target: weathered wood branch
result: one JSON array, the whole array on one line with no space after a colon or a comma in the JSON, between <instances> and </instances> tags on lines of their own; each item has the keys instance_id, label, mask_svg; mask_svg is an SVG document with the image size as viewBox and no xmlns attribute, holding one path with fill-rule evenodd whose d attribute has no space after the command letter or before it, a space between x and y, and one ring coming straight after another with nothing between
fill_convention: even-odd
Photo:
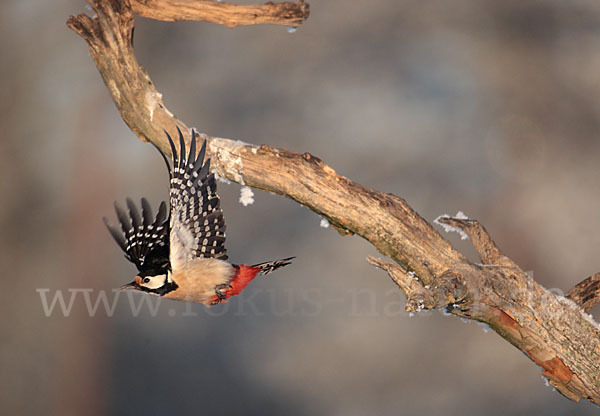
<instances>
[{"instance_id":1,"label":"weathered wood branch","mask_svg":"<svg viewBox=\"0 0 600 416\"><path fill-rule=\"evenodd\" d=\"M231 28L244 25L267 24L287 25L295 27L301 25L309 16L309 5L301 0L294 3L290 2L276 3L270 2L260 5L239 5L207 0L131 0L131 5L133 12L141 16L157 20L170 21L190 20L197 21L204 21L227 26Z\"/></svg>"},{"instance_id":2,"label":"weathered wood branch","mask_svg":"<svg viewBox=\"0 0 600 416\"><path fill-rule=\"evenodd\" d=\"M446 216L441 216L435 221L463 230L471 240L475 249L479 256L483 264L494 265L502 265L508 267L518 267L513 261L504 255L481 224L476 220Z\"/></svg>"},{"instance_id":3,"label":"weathered wood branch","mask_svg":"<svg viewBox=\"0 0 600 416\"><path fill-rule=\"evenodd\" d=\"M566 297L570 299L578 305L583 308L586 312L593 307L600 303L600 273L597 273L587 278L572 288L566 293Z\"/></svg>"},{"instance_id":4,"label":"weathered wood branch","mask_svg":"<svg viewBox=\"0 0 600 416\"><path fill-rule=\"evenodd\" d=\"M470 236L483 264L473 264L457 251L401 198L367 188L339 175L320 159L308 153L301 154L265 145L257 146L237 141L201 135L208 141L208 151L213 167L219 175L233 181L289 197L327 219L337 228L365 238L384 255L394 259L396 264L369 257L370 263L386 271L408 297L407 310L443 309L454 315L484 322L527 355L542 368L542 373L559 392L573 400L587 399L600 405L600 327L579 306L590 306L584 301L577 304L567 298L556 296L537 283L501 252L485 229L476 221L463 218L442 217L438 222L462 229ZM128 0L95 0L90 2L98 15L93 18L83 15L69 18L67 24L87 41L92 56L125 122L143 141L150 141L170 153L163 129L175 134L176 125L186 132L188 142L190 129L168 111L148 75L137 62L132 47L133 15L132 6ZM133 11L141 4L152 4L154 9L167 2L133 0ZM574 294L571 299L580 299Z\"/></svg>"},{"instance_id":5,"label":"weathered wood branch","mask_svg":"<svg viewBox=\"0 0 600 416\"><path fill-rule=\"evenodd\" d=\"M467 288L463 282L461 274L452 271L448 271L439 276L431 285L424 285L414 272L410 272L394 263L381 260L368 255L367 260L370 264L379 268L385 271L407 296L406 312L418 312L422 310L442 309L446 309L451 306L456 307L467 300Z\"/></svg>"}]
</instances>

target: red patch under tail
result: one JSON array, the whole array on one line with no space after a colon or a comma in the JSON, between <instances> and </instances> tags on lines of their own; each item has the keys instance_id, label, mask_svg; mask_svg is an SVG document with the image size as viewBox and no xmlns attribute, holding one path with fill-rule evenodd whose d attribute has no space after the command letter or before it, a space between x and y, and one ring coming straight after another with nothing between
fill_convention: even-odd
<instances>
[{"instance_id":1,"label":"red patch under tail","mask_svg":"<svg viewBox=\"0 0 600 416\"><path fill-rule=\"evenodd\" d=\"M231 280L230 284L232 288L228 293L228 297L237 295L243 291L249 283L251 281L252 281L261 270L259 267L256 267L244 265L239 265L239 269L235 276Z\"/></svg>"},{"instance_id":2,"label":"red patch under tail","mask_svg":"<svg viewBox=\"0 0 600 416\"><path fill-rule=\"evenodd\" d=\"M290 257L284 259L268 262L256 264L251 266L245 265L239 265L235 274L229 284L230 287L223 288L219 287L222 296L215 295L210 302L212 304L216 304L224 302L231 297L240 294L253 279L259 274L265 275L274 271L291 263L291 260L296 257ZM227 285L218 285L222 287Z\"/></svg>"},{"instance_id":3,"label":"red patch under tail","mask_svg":"<svg viewBox=\"0 0 600 416\"><path fill-rule=\"evenodd\" d=\"M244 265L239 265L236 273L230 282L231 288L226 289L221 291L226 296L220 299L216 294L211 300L211 303L216 304L225 302L229 298L237 295L241 293L246 287L257 275L261 271L261 267L256 267Z\"/></svg>"}]
</instances>

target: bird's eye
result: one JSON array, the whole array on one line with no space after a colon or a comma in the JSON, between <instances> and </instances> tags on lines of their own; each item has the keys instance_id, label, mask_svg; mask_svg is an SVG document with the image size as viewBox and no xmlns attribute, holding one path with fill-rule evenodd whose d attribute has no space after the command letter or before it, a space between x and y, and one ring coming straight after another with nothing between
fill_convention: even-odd
<instances>
[{"instance_id":1,"label":"bird's eye","mask_svg":"<svg viewBox=\"0 0 600 416\"><path fill-rule=\"evenodd\" d=\"M143 279L143 283L148 283L150 282L150 278L146 277Z\"/></svg>"}]
</instances>

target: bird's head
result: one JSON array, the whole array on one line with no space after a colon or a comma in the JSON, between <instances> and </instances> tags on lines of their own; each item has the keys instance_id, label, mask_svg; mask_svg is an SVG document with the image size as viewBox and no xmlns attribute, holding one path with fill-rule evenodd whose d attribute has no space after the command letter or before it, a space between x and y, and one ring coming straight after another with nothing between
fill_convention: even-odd
<instances>
[{"instance_id":1,"label":"bird's head","mask_svg":"<svg viewBox=\"0 0 600 416\"><path fill-rule=\"evenodd\" d=\"M161 296L165 295L165 294L178 288L177 284L172 280L170 271L163 273L154 273L151 271L143 272L136 276L135 276L133 281L120 287L121 290L136 290Z\"/></svg>"}]
</instances>

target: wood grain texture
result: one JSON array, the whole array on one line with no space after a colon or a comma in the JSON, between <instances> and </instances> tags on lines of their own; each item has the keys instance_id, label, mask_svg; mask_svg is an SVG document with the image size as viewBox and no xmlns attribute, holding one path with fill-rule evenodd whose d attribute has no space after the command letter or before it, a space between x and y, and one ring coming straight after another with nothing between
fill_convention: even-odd
<instances>
[{"instance_id":1,"label":"wood grain texture","mask_svg":"<svg viewBox=\"0 0 600 416\"><path fill-rule=\"evenodd\" d=\"M572 288L566 293L566 297L570 299L583 308L586 312L593 307L600 303L600 273L593 274L595 275L590 276Z\"/></svg>"},{"instance_id":2,"label":"wood grain texture","mask_svg":"<svg viewBox=\"0 0 600 416\"><path fill-rule=\"evenodd\" d=\"M301 154L267 145L258 146L237 141L200 135L208 141L207 153L212 160L212 166L220 176L236 182L285 196L294 200L322 216L344 234L356 234L370 242L384 255L393 259L395 263L369 257L370 263L386 271L407 295L407 310L443 309L454 315L486 323L506 340L522 351L542 369L542 373L559 392L573 400L586 399L600 405L600 327L578 305L568 298L556 296L537 283L497 247L483 226L476 221L449 217L439 220L463 229L470 236L483 264L473 264L457 251L426 221L401 198L365 187L342 176L320 159L308 153ZM93 58L124 120L136 135L159 146L166 154L170 153L163 129L174 135L177 126L185 132L188 143L190 129L168 111L148 75L136 60L132 47L133 13L128 0L96 0L91 2L97 16L93 18L83 15L69 18L67 24L87 41ZM156 7L164 2L146 1Z\"/></svg>"},{"instance_id":3,"label":"wood grain texture","mask_svg":"<svg viewBox=\"0 0 600 416\"><path fill-rule=\"evenodd\" d=\"M231 28L244 25L265 24L287 25L295 27L301 25L309 16L309 5L303 1L276 3L270 2L260 5L239 5L209 0L131 0L131 6L134 13L151 19L166 21L179 21L183 20L202 21L225 25Z\"/></svg>"}]
</instances>

